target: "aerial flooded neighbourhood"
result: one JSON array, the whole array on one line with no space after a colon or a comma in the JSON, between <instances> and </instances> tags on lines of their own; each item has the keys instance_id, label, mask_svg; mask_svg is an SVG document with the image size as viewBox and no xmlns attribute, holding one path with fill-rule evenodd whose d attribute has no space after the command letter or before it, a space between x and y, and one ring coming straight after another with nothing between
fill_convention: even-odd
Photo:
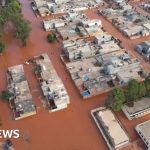
<instances>
[{"instance_id":1,"label":"aerial flooded neighbourhood","mask_svg":"<svg viewBox=\"0 0 150 150\"><path fill-rule=\"evenodd\" d=\"M150 150L150 0L0 0L0 150ZM7 135L6 132L13 132Z\"/></svg>"}]
</instances>

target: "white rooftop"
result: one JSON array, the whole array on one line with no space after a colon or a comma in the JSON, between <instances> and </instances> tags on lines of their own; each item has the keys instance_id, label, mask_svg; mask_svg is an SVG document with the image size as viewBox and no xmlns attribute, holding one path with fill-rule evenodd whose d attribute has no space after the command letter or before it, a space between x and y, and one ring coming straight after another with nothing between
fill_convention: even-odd
<instances>
[{"instance_id":1,"label":"white rooftop","mask_svg":"<svg viewBox=\"0 0 150 150\"><path fill-rule=\"evenodd\" d=\"M150 129L150 120L147 121L142 123L136 126L136 128L138 128L149 142L150 142L150 131L149 133Z\"/></svg>"},{"instance_id":2,"label":"white rooftop","mask_svg":"<svg viewBox=\"0 0 150 150\"><path fill-rule=\"evenodd\" d=\"M110 138L110 139L114 146L115 147L123 142L128 141L129 139L127 135L123 129L120 125L119 123L116 119L114 115L111 110L107 109L105 109L105 110L97 112L97 117L98 115L99 119L103 125L103 127L105 127L104 129L107 133Z\"/></svg>"},{"instance_id":3,"label":"white rooftop","mask_svg":"<svg viewBox=\"0 0 150 150\"><path fill-rule=\"evenodd\" d=\"M112 111L112 110L105 107L100 107L91 111L91 114L102 135L106 142L110 150L118 149L128 144L129 144L130 140L127 134L120 123L117 119L115 115Z\"/></svg>"}]
</instances>

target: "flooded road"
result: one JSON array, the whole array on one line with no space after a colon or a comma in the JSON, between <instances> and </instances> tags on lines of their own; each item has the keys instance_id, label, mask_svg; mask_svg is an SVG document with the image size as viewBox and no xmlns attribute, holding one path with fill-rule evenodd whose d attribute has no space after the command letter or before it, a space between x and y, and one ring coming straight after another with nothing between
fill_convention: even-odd
<instances>
[{"instance_id":1,"label":"flooded road","mask_svg":"<svg viewBox=\"0 0 150 150\"><path fill-rule=\"evenodd\" d=\"M23 5L23 13L25 18L31 22L32 30L27 46L28 47L23 48L19 40L13 39L11 34L7 31L5 38L7 45L5 53L0 57L1 61L0 66L0 90L5 89L7 85L6 80L6 73L7 67L24 63L25 60L36 55L43 53L48 53L49 56L58 74L61 78L66 88L71 99L67 109L52 113L49 113L45 108L43 104L43 99L40 88L36 79L32 72L32 66L28 65L24 66L25 74L29 83L30 88L33 96L33 100L37 107L38 111L36 116L29 117L25 119L17 121L13 121L12 113L7 102L3 101L0 101L0 115L2 119L3 124L2 129L20 129L20 139L12 139L14 146L15 150L106 150L108 149L91 116L90 115L90 110L100 106L103 104L106 97L106 95L102 95L89 99L83 101L80 96L64 66L61 61L59 56L60 52L60 45L57 43L49 44L46 39L47 33L43 31L41 23L40 18L36 18L34 14L31 9L29 1L25 0L19 0ZM102 19L104 25L104 29L113 35L124 40L123 45L133 51L133 45L139 42L139 40L135 40L135 43L130 42L123 37L120 32L117 32L115 28L111 26L106 20L98 16L94 11L91 13L87 12L88 16L94 18L98 18ZM134 130L134 126L139 123L144 121L150 119L150 115L135 120L131 122L126 119L122 113L116 113L126 129L132 141L137 140L138 137ZM149 69L149 66L146 65L146 68ZM66 77L68 78L66 82Z\"/></svg>"}]
</instances>

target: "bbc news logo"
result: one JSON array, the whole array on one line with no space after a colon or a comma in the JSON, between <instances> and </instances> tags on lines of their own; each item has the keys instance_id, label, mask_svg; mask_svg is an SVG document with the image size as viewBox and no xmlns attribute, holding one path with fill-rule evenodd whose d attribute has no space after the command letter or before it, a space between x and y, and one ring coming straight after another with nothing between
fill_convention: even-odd
<instances>
[{"instance_id":1,"label":"bbc news logo","mask_svg":"<svg viewBox=\"0 0 150 150\"><path fill-rule=\"evenodd\" d=\"M15 130L0 130L0 138L15 138L15 139L19 138L20 134L19 136L19 130L17 129Z\"/></svg>"}]
</instances>

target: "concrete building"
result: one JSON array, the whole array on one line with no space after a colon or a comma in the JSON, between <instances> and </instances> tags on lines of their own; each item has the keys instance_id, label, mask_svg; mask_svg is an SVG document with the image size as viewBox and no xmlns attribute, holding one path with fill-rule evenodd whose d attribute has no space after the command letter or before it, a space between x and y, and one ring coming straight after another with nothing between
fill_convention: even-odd
<instances>
[{"instance_id":1,"label":"concrete building","mask_svg":"<svg viewBox=\"0 0 150 150\"><path fill-rule=\"evenodd\" d=\"M41 17L44 17L50 15L50 13L51 13L49 8L48 5L47 1L45 0L33 0L33 3L31 4L35 4L33 5L37 8L36 9L39 13Z\"/></svg>"},{"instance_id":2,"label":"concrete building","mask_svg":"<svg viewBox=\"0 0 150 150\"><path fill-rule=\"evenodd\" d=\"M74 26L81 20L87 20L87 18L84 14L75 12L71 12L73 13L68 13L64 15L60 16L62 17L58 17L56 16L55 18L51 18L43 20L42 23L45 30L46 31L54 30L55 28L55 30L59 28L62 28L63 30L63 27L68 26Z\"/></svg>"},{"instance_id":3,"label":"concrete building","mask_svg":"<svg viewBox=\"0 0 150 150\"><path fill-rule=\"evenodd\" d=\"M142 2L139 6L146 11L150 13L150 3L148 2Z\"/></svg>"},{"instance_id":4,"label":"concrete building","mask_svg":"<svg viewBox=\"0 0 150 150\"><path fill-rule=\"evenodd\" d=\"M83 39L71 39L73 40L68 40L62 41L62 47L65 52L66 48L71 47L76 45L77 46L81 46L86 44L87 42Z\"/></svg>"},{"instance_id":5,"label":"concrete building","mask_svg":"<svg viewBox=\"0 0 150 150\"><path fill-rule=\"evenodd\" d=\"M90 44L83 39L78 39L80 40L68 40L63 42L63 49L66 56L69 60L70 61L80 60L82 59L89 58L95 56L96 50L92 49L91 50Z\"/></svg>"},{"instance_id":6,"label":"concrete building","mask_svg":"<svg viewBox=\"0 0 150 150\"><path fill-rule=\"evenodd\" d=\"M100 55L96 55L96 57L95 57L97 61L97 64L100 66L104 65L105 66L108 64L110 64L111 60L115 59L116 57L116 59L122 57L120 56L124 57L122 56L126 54L126 57L130 58L129 57L124 51L120 50L121 51L116 51L109 53L107 53L102 55L98 54Z\"/></svg>"},{"instance_id":7,"label":"concrete building","mask_svg":"<svg viewBox=\"0 0 150 150\"><path fill-rule=\"evenodd\" d=\"M99 36L97 35L102 35L104 33L102 29L98 26L96 25L92 25L94 26L86 27L85 26L86 33L87 31L87 36L90 37Z\"/></svg>"},{"instance_id":8,"label":"concrete building","mask_svg":"<svg viewBox=\"0 0 150 150\"><path fill-rule=\"evenodd\" d=\"M130 140L126 132L123 128L121 124L117 119L115 115L111 110L104 107L100 107L100 108L95 109L91 111L91 114L96 124L102 135L110 150L116 150L125 146L128 144L129 144Z\"/></svg>"},{"instance_id":9,"label":"concrete building","mask_svg":"<svg viewBox=\"0 0 150 150\"><path fill-rule=\"evenodd\" d=\"M8 85L8 89L14 96L9 99L10 107L13 111L15 121L16 120L17 120L31 116L36 114L36 111L35 106L32 100L32 96L30 92L29 86L24 73L23 65L18 65L16 66L10 67L8 68L7 77Z\"/></svg>"},{"instance_id":10,"label":"concrete building","mask_svg":"<svg viewBox=\"0 0 150 150\"><path fill-rule=\"evenodd\" d=\"M121 49L119 45L112 40L111 41L103 43L103 44L97 46L98 50L99 48L99 53L102 55L109 53L115 52L116 51L120 51Z\"/></svg>"},{"instance_id":11,"label":"concrete building","mask_svg":"<svg viewBox=\"0 0 150 150\"><path fill-rule=\"evenodd\" d=\"M82 20L82 24L85 26L91 27L92 26L97 26L102 27L102 23L101 20L97 19L93 19L91 20L85 20L87 21Z\"/></svg>"},{"instance_id":12,"label":"concrete building","mask_svg":"<svg viewBox=\"0 0 150 150\"><path fill-rule=\"evenodd\" d=\"M70 102L69 97L62 81L58 75L57 75L56 71L53 66L47 54L43 54L38 57L35 57L35 64L39 69L36 75L39 81L43 94L46 99L47 107L51 113L52 112L57 111L62 109L67 108L67 107Z\"/></svg>"},{"instance_id":13,"label":"concrete building","mask_svg":"<svg viewBox=\"0 0 150 150\"><path fill-rule=\"evenodd\" d=\"M43 22L43 26L45 31L49 31L59 28L63 27L67 25L67 22L65 20L61 19L51 19L47 20L44 20Z\"/></svg>"},{"instance_id":14,"label":"concrete building","mask_svg":"<svg viewBox=\"0 0 150 150\"><path fill-rule=\"evenodd\" d=\"M66 3L72 0L54 0L54 2L58 5L62 5L60 4Z\"/></svg>"},{"instance_id":15,"label":"concrete building","mask_svg":"<svg viewBox=\"0 0 150 150\"><path fill-rule=\"evenodd\" d=\"M71 39L63 41L62 44L63 52L64 52L61 58L64 62L68 71L70 74L73 81L83 98L83 99L87 98L103 93L107 92L111 90L116 86L127 86L129 79L135 79L139 81L144 81L143 70L139 61L129 56L127 50L120 47L120 41L109 35L100 29L101 24L95 25L96 20L92 21L79 19L78 23L75 23L75 26L71 26L72 30L74 27L74 31L66 33L61 30L61 35L64 36L72 37ZM73 32L76 31L77 26L82 34L82 29L88 33L93 33L88 38L84 36L79 36L77 32ZM98 28L101 30L100 34L89 32L93 30L91 29L96 29L96 33ZM69 62L65 63L64 58L68 58ZM64 29L68 31L70 29L66 28Z\"/></svg>"},{"instance_id":16,"label":"concrete building","mask_svg":"<svg viewBox=\"0 0 150 150\"><path fill-rule=\"evenodd\" d=\"M107 42L108 42L112 40L112 36L108 34L101 34L103 35L99 35L95 36L94 42L99 45L104 43Z\"/></svg>"},{"instance_id":17,"label":"concrete building","mask_svg":"<svg viewBox=\"0 0 150 150\"><path fill-rule=\"evenodd\" d=\"M108 36L106 36L106 40L102 37L106 35L104 33L103 36L99 38L99 43L103 40L102 44L96 44L92 42L81 39L79 40L68 40L63 42L63 49L65 53L65 58L67 55L67 58L71 61L66 63L66 67L70 74L73 81L74 82L83 98L83 99L87 98L103 93L107 92L111 90L116 86L125 86L127 85L129 80L131 79L135 79L139 81L143 81L144 79L144 72L141 66L140 67L140 62L136 59L130 58L130 57L127 52L127 50L123 49L116 43L115 43L114 39Z\"/></svg>"},{"instance_id":18,"label":"concrete building","mask_svg":"<svg viewBox=\"0 0 150 150\"><path fill-rule=\"evenodd\" d=\"M57 28L57 32L60 37L64 40L72 39L76 39L80 37L80 36L75 30L76 26L72 25L71 27L71 25L66 27L61 28Z\"/></svg>"},{"instance_id":19,"label":"concrete building","mask_svg":"<svg viewBox=\"0 0 150 150\"><path fill-rule=\"evenodd\" d=\"M147 41L143 42L135 46L135 50L140 54L144 56L143 57L147 60L150 61L150 41Z\"/></svg>"},{"instance_id":20,"label":"concrete building","mask_svg":"<svg viewBox=\"0 0 150 150\"><path fill-rule=\"evenodd\" d=\"M128 105L124 105L122 109L122 110L128 119L131 120L145 115L150 113L150 99L148 98L143 98L143 99L136 102L134 102L133 107L129 107Z\"/></svg>"},{"instance_id":21,"label":"concrete building","mask_svg":"<svg viewBox=\"0 0 150 150\"><path fill-rule=\"evenodd\" d=\"M63 41L62 45L64 52L69 59L71 61L78 60L76 59L81 59L85 58L94 57L94 56L99 54L100 56L110 53L117 52L118 50L118 52L122 49L118 46L119 45L112 40L110 41L107 40L101 44L96 44L91 41L86 41L82 39L77 39L79 40L73 39L71 40L69 40Z\"/></svg>"},{"instance_id":22,"label":"concrete building","mask_svg":"<svg viewBox=\"0 0 150 150\"><path fill-rule=\"evenodd\" d=\"M68 70L70 74L72 79L80 92L83 98L87 98L93 96L110 91L111 90L116 86L125 86L127 85L129 80L131 79L135 79L139 81L143 81L144 79L144 74L140 76L140 72L143 73L142 69L140 66L140 62L135 59L130 59L128 55L126 56L124 52L120 51L116 52L118 51L107 54L101 55L100 54L92 57L80 60L73 62L66 63L67 70Z\"/></svg>"},{"instance_id":23,"label":"concrete building","mask_svg":"<svg viewBox=\"0 0 150 150\"><path fill-rule=\"evenodd\" d=\"M130 80L133 79L134 79L140 82L143 81L144 81L145 78L144 77L144 72L142 68L138 62L136 64L136 62L134 63L133 64L121 67L119 71L117 72L116 76L119 82L119 85L123 86L127 85ZM142 73L143 75L141 75Z\"/></svg>"},{"instance_id":24,"label":"concrete building","mask_svg":"<svg viewBox=\"0 0 150 150\"><path fill-rule=\"evenodd\" d=\"M140 72L142 72L142 67L140 66L140 62L136 59L132 59L125 53L123 54L118 57L113 57L108 60L108 62L104 62L105 66L104 64L104 70L105 74L112 76L113 76L114 79L117 78L119 82L120 86L121 84L122 86L127 84L130 79L135 79L139 81L143 81L144 79L145 78L140 75Z\"/></svg>"},{"instance_id":25,"label":"concrete building","mask_svg":"<svg viewBox=\"0 0 150 150\"><path fill-rule=\"evenodd\" d=\"M63 41L62 45L64 52L69 60L72 61L79 59L81 59L93 57L98 54L102 56L103 55L110 53L112 53L116 51L120 51L121 49L118 45L118 44L114 42L114 39L113 41L110 35L110 37L106 35L106 37L107 38L102 38L105 37L105 36L104 32L101 37L101 42L103 43L99 44L97 44L90 41L88 42L82 39L78 39L78 40L75 39ZM100 37L99 39L99 43L100 43Z\"/></svg>"},{"instance_id":26,"label":"concrete building","mask_svg":"<svg viewBox=\"0 0 150 150\"><path fill-rule=\"evenodd\" d=\"M128 5L125 3L126 4L122 6L122 5L120 6L116 9L108 8L103 10L99 10L98 13L103 15L106 18L121 32L126 36L131 39L134 39L139 38L145 36L149 36L150 34L150 26L149 19L145 16L139 13L132 8L132 6Z\"/></svg>"},{"instance_id":27,"label":"concrete building","mask_svg":"<svg viewBox=\"0 0 150 150\"><path fill-rule=\"evenodd\" d=\"M65 52L66 50L66 55L69 59L69 61L74 61L75 60L87 58L91 57L95 55L95 52L91 50L88 44L86 44L86 45L78 47L76 46L74 46L66 48Z\"/></svg>"},{"instance_id":28,"label":"concrete building","mask_svg":"<svg viewBox=\"0 0 150 150\"><path fill-rule=\"evenodd\" d=\"M147 146L147 150L150 150L150 131L149 133L150 129L150 120L147 121L137 125L135 129L136 129L137 132L143 141L146 145Z\"/></svg>"},{"instance_id":29,"label":"concrete building","mask_svg":"<svg viewBox=\"0 0 150 150\"><path fill-rule=\"evenodd\" d=\"M102 29L101 28L101 21L97 19L91 19L93 20L88 19L86 15L82 13L78 13L74 12L73 13L69 13L64 15L61 17L56 17L51 19L45 20L43 22L43 26L46 32L52 30L56 32L63 40L79 38L87 38L95 36L101 35L104 33Z\"/></svg>"},{"instance_id":30,"label":"concrete building","mask_svg":"<svg viewBox=\"0 0 150 150\"><path fill-rule=\"evenodd\" d=\"M61 13L76 12L80 12L85 10L89 8L94 8L102 4L103 4L103 0L81 0L83 1L79 0L46 0L47 2L48 7L51 12L55 14Z\"/></svg>"},{"instance_id":31,"label":"concrete building","mask_svg":"<svg viewBox=\"0 0 150 150\"><path fill-rule=\"evenodd\" d=\"M80 60L73 62L67 63L66 66L67 69L70 74L71 77L75 85L79 91L83 98L84 99L97 95L105 91L110 90L110 88L108 84L107 83L110 79L107 78L100 73L101 69L99 66L96 66L96 62L95 58L90 58L86 59Z\"/></svg>"}]
</instances>

